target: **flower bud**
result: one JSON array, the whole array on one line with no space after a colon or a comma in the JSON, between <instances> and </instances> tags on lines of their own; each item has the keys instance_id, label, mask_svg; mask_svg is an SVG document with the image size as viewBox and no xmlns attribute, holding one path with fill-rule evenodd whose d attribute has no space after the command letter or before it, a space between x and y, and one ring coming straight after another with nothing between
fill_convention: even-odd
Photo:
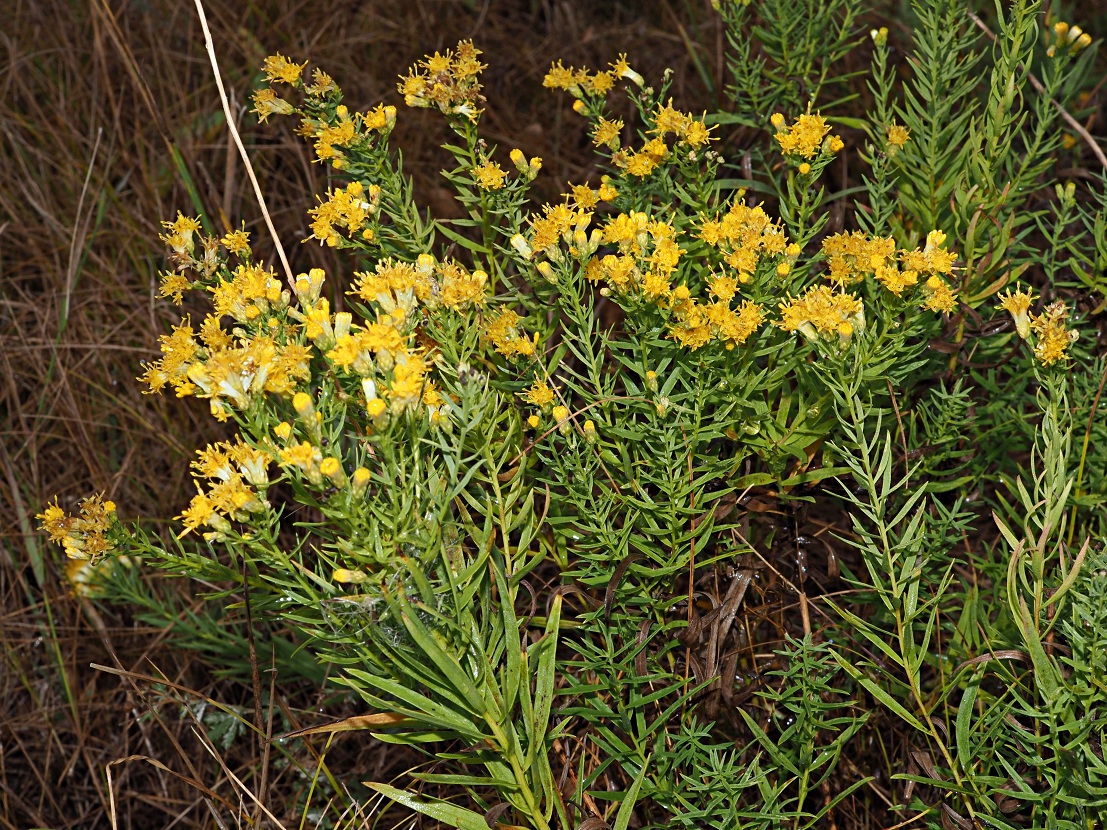
<instances>
[{"instance_id":1,"label":"flower bud","mask_svg":"<svg viewBox=\"0 0 1107 830\"><path fill-rule=\"evenodd\" d=\"M530 260L533 255L533 251L523 234L519 233L513 236L510 241L513 248L526 260Z\"/></svg>"},{"instance_id":2,"label":"flower bud","mask_svg":"<svg viewBox=\"0 0 1107 830\"><path fill-rule=\"evenodd\" d=\"M352 321L352 314L348 312L340 312L335 314L333 326L334 328L334 335L336 340L350 333Z\"/></svg>"},{"instance_id":3,"label":"flower bud","mask_svg":"<svg viewBox=\"0 0 1107 830\"><path fill-rule=\"evenodd\" d=\"M369 576L362 571L341 568L334 570L332 577L332 581L345 584L359 584L365 582Z\"/></svg>"},{"instance_id":4,"label":"flower bud","mask_svg":"<svg viewBox=\"0 0 1107 830\"><path fill-rule=\"evenodd\" d=\"M415 270L421 277L428 278L433 275L436 265L436 260L431 254L423 253L417 257L415 265Z\"/></svg>"},{"instance_id":5,"label":"flower bud","mask_svg":"<svg viewBox=\"0 0 1107 830\"><path fill-rule=\"evenodd\" d=\"M593 421L589 419L584 422L583 431L585 439L589 444L595 444L598 439L597 432Z\"/></svg>"},{"instance_id":6,"label":"flower bud","mask_svg":"<svg viewBox=\"0 0 1107 830\"><path fill-rule=\"evenodd\" d=\"M312 397L304 392L299 392L294 395L292 403L295 410L300 417L306 421L311 420L315 413Z\"/></svg>"},{"instance_id":7,"label":"flower bud","mask_svg":"<svg viewBox=\"0 0 1107 830\"><path fill-rule=\"evenodd\" d=\"M296 277L295 289L299 303L305 307L313 306L318 301L325 276L323 269L313 268L306 274L301 274Z\"/></svg>"},{"instance_id":8,"label":"flower bud","mask_svg":"<svg viewBox=\"0 0 1107 830\"><path fill-rule=\"evenodd\" d=\"M337 487L343 487L346 482L346 477L340 462L335 457L328 457L323 460L320 465L320 472L329 479Z\"/></svg>"},{"instance_id":9,"label":"flower bud","mask_svg":"<svg viewBox=\"0 0 1107 830\"><path fill-rule=\"evenodd\" d=\"M352 472L351 481L352 492L355 497L359 499L363 497L370 481L371 475L369 470L363 467L359 467Z\"/></svg>"},{"instance_id":10,"label":"flower bud","mask_svg":"<svg viewBox=\"0 0 1107 830\"><path fill-rule=\"evenodd\" d=\"M537 271L543 278L552 283L556 281L556 275L552 267L548 261L541 261L535 266Z\"/></svg>"}]
</instances>

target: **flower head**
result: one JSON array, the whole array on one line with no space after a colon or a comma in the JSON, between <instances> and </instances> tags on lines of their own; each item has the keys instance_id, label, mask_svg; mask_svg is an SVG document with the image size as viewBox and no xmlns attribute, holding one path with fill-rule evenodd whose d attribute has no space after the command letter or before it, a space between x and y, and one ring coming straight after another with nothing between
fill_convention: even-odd
<instances>
[{"instance_id":1,"label":"flower head","mask_svg":"<svg viewBox=\"0 0 1107 830\"><path fill-rule=\"evenodd\" d=\"M996 308L1006 310L1014 321L1019 338L1025 340L1030 336L1031 328L1031 316L1029 310L1034 298L1032 292L1020 289L1012 293L1009 289L1006 294L999 296L1000 304Z\"/></svg>"}]
</instances>

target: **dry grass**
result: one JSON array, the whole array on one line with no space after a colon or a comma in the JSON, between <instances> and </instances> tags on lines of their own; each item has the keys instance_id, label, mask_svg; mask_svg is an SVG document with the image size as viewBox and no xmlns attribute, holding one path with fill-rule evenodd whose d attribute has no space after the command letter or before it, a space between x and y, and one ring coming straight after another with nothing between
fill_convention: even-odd
<instances>
[{"instance_id":1,"label":"dry grass","mask_svg":"<svg viewBox=\"0 0 1107 830\"><path fill-rule=\"evenodd\" d=\"M10 2L0 40L0 425L0 634L5 660L0 677L0 827L216 827L242 825L263 812L243 791L250 788L289 827L300 823L294 805L309 783L290 765L266 764L265 742L248 736L208 753L202 746L189 714L207 699L236 707L262 730L304 726L304 713L353 714L322 701L310 686L291 686L259 708L251 683L219 679L164 632L70 595L57 556L34 531L34 514L56 493L65 507L90 491L105 491L125 518L148 517L157 532L189 499L188 460L193 450L220 433L201 402L140 395L140 362L156 356L156 340L181 313L155 294L163 253L157 238L160 218L202 210L220 230L244 222L265 249L263 226L228 136L191 2ZM545 158L547 196L589 174L586 137L563 123L568 106L540 88L551 58L602 67L620 50L658 76L665 65L676 69L675 95L687 108L704 109L716 105L704 82L717 90L721 33L706 3L663 0L645 11L635 2L383 0L357 3L207 3L207 12L237 119L296 273L319 265L335 275L336 260L318 246L296 244L306 233L305 210L326 185L324 172L285 127L259 127L245 104L263 56L278 50L327 68L357 107L395 98L394 77L419 56L471 36L486 51L488 111L483 124L489 140ZM451 207L440 180L442 125L424 112L406 112L396 133L422 202L445 214ZM370 742L345 741L332 750L328 764L385 780L404 758L379 752ZM160 586L188 608L187 585ZM704 69L701 75L688 50L693 41ZM311 763L310 748L300 747L300 761Z\"/></svg>"}]
</instances>

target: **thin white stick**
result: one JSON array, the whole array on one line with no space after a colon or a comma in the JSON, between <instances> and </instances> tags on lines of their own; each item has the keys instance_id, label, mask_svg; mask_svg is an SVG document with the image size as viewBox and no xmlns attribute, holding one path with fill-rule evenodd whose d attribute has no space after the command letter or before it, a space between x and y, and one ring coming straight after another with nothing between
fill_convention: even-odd
<instances>
[{"instance_id":1,"label":"thin white stick","mask_svg":"<svg viewBox=\"0 0 1107 830\"><path fill-rule=\"evenodd\" d=\"M243 162L253 187L255 195L274 243L289 285L295 289L295 280L284 250L266 206L264 198L249 157L237 130L221 77L212 39L204 9L201 0L194 0L204 34L206 47L212 67L228 126Z\"/></svg>"}]
</instances>

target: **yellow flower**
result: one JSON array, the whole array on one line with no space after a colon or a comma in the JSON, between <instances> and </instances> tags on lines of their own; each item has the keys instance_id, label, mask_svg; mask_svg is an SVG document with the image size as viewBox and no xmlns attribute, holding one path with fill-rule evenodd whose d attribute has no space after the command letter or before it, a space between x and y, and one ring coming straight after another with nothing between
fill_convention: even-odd
<instances>
[{"instance_id":1,"label":"yellow flower","mask_svg":"<svg viewBox=\"0 0 1107 830\"><path fill-rule=\"evenodd\" d=\"M821 115L804 114L800 116L787 130L783 129L783 116L780 115L779 124L777 115L773 115L773 124L781 130L775 137L785 155L794 155L806 159L811 159L819 155L824 139L831 129Z\"/></svg>"},{"instance_id":2,"label":"yellow flower","mask_svg":"<svg viewBox=\"0 0 1107 830\"><path fill-rule=\"evenodd\" d=\"M289 84L295 84L300 80L302 69L307 64L296 64L278 53L265 59L262 69L270 82L278 81Z\"/></svg>"},{"instance_id":3,"label":"yellow flower","mask_svg":"<svg viewBox=\"0 0 1107 830\"><path fill-rule=\"evenodd\" d=\"M359 584L364 582L368 579L368 575L362 571L340 568L334 570L332 576L332 581L343 584Z\"/></svg>"},{"instance_id":4,"label":"yellow flower","mask_svg":"<svg viewBox=\"0 0 1107 830\"><path fill-rule=\"evenodd\" d=\"M597 441L598 437L595 425L591 419L585 421L582 428L585 439L588 443L592 444Z\"/></svg>"},{"instance_id":5,"label":"yellow flower","mask_svg":"<svg viewBox=\"0 0 1107 830\"><path fill-rule=\"evenodd\" d=\"M227 234L221 240L221 244L231 253L241 257L249 255L251 251L250 246L249 233L244 230L238 230Z\"/></svg>"},{"instance_id":6,"label":"yellow flower","mask_svg":"<svg viewBox=\"0 0 1107 830\"><path fill-rule=\"evenodd\" d=\"M725 276L717 276L709 284L709 292L718 299L725 302L730 302L737 292L738 284L736 278Z\"/></svg>"},{"instance_id":7,"label":"yellow flower","mask_svg":"<svg viewBox=\"0 0 1107 830\"><path fill-rule=\"evenodd\" d=\"M371 479L371 474L369 470L364 467L359 467L353 471L351 478L351 483L353 492L356 497L361 498L365 492Z\"/></svg>"},{"instance_id":8,"label":"yellow flower","mask_svg":"<svg viewBox=\"0 0 1107 830\"><path fill-rule=\"evenodd\" d=\"M593 143L597 146L605 145L612 149L618 149L620 135L624 125L623 121L620 119L609 120L600 116L593 130Z\"/></svg>"},{"instance_id":9,"label":"yellow flower","mask_svg":"<svg viewBox=\"0 0 1107 830\"><path fill-rule=\"evenodd\" d=\"M781 321L776 324L786 331L799 331L808 341L838 339L840 323L848 321L855 330L864 330L864 309L860 300L848 294L835 292L828 286L813 286L800 297L780 304Z\"/></svg>"},{"instance_id":10,"label":"yellow flower","mask_svg":"<svg viewBox=\"0 0 1107 830\"><path fill-rule=\"evenodd\" d=\"M536 381L523 393L519 395L526 402L543 409L553 403L555 399L555 391L545 381Z\"/></svg>"},{"instance_id":11,"label":"yellow flower","mask_svg":"<svg viewBox=\"0 0 1107 830\"><path fill-rule=\"evenodd\" d=\"M955 296L948 284L936 275L932 275L924 285L924 300L921 307L940 313L950 313L958 307Z\"/></svg>"},{"instance_id":12,"label":"yellow flower","mask_svg":"<svg viewBox=\"0 0 1107 830\"><path fill-rule=\"evenodd\" d=\"M887 129L887 140L889 145L897 149L903 148L909 139L909 132L906 127L892 123Z\"/></svg>"},{"instance_id":13,"label":"yellow flower","mask_svg":"<svg viewBox=\"0 0 1107 830\"><path fill-rule=\"evenodd\" d=\"M505 178L505 173L497 162L485 161L484 163L472 169L472 173L475 181L482 189L489 190L496 190L504 188Z\"/></svg>"},{"instance_id":14,"label":"yellow flower","mask_svg":"<svg viewBox=\"0 0 1107 830\"><path fill-rule=\"evenodd\" d=\"M485 271L479 270L469 272L458 263L444 262L439 265L438 271L442 282L438 298L441 304L454 311L460 311L472 305L483 305L485 301L485 287L488 277Z\"/></svg>"},{"instance_id":15,"label":"yellow flower","mask_svg":"<svg viewBox=\"0 0 1107 830\"><path fill-rule=\"evenodd\" d=\"M1031 291L1024 292L1020 289L1011 294L1010 288L1007 293L1000 296L1000 305L995 308L1005 310L1012 316L1019 338L1025 340L1030 336L1031 322L1029 310L1034 298Z\"/></svg>"},{"instance_id":16,"label":"yellow flower","mask_svg":"<svg viewBox=\"0 0 1107 830\"><path fill-rule=\"evenodd\" d=\"M558 60L557 62L551 65L550 69L545 76L543 80L543 86L547 88L565 90L570 90L576 83L576 76L572 67L567 68L563 66L562 60Z\"/></svg>"},{"instance_id":17,"label":"yellow flower","mask_svg":"<svg viewBox=\"0 0 1107 830\"><path fill-rule=\"evenodd\" d=\"M642 76L631 68L627 62L625 54L620 54L616 62L609 64L611 67L611 74L615 77L621 79L629 80L641 88L645 82Z\"/></svg>"},{"instance_id":18,"label":"yellow flower","mask_svg":"<svg viewBox=\"0 0 1107 830\"><path fill-rule=\"evenodd\" d=\"M650 175L657 166L657 162L654 157L647 153L636 153L628 157L625 167L627 173L639 178L644 178Z\"/></svg>"},{"instance_id":19,"label":"yellow flower","mask_svg":"<svg viewBox=\"0 0 1107 830\"><path fill-rule=\"evenodd\" d=\"M319 465L320 473L329 479L337 487L343 487L347 481L340 461L333 457L326 457Z\"/></svg>"},{"instance_id":20,"label":"yellow flower","mask_svg":"<svg viewBox=\"0 0 1107 830\"><path fill-rule=\"evenodd\" d=\"M257 114L261 122L265 124L269 115L289 115L296 111L293 105L281 98L270 88L264 88L254 92L252 98L254 105L253 112Z\"/></svg>"},{"instance_id":21,"label":"yellow flower","mask_svg":"<svg viewBox=\"0 0 1107 830\"><path fill-rule=\"evenodd\" d=\"M183 292L189 289L192 284L186 277L179 273L171 272L167 272L162 275L159 290L159 296L167 298L171 298L175 304L180 305L183 301Z\"/></svg>"},{"instance_id":22,"label":"yellow flower","mask_svg":"<svg viewBox=\"0 0 1107 830\"><path fill-rule=\"evenodd\" d=\"M521 319L514 311L504 310L486 325L481 338L484 343L491 343L500 354L512 359L519 356L528 356L534 353L534 345L521 331L519 327Z\"/></svg>"},{"instance_id":23,"label":"yellow flower","mask_svg":"<svg viewBox=\"0 0 1107 830\"><path fill-rule=\"evenodd\" d=\"M1068 309L1063 301L1056 301L1047 306L1042 314L1034 317L1031 326L1036 337L1035 356L1043 365L1048 365L1066 358L1068 348L1077 337L1077 333L1066 328L1066 323L1069 313Z\"/></svg>"}]
</instances>

